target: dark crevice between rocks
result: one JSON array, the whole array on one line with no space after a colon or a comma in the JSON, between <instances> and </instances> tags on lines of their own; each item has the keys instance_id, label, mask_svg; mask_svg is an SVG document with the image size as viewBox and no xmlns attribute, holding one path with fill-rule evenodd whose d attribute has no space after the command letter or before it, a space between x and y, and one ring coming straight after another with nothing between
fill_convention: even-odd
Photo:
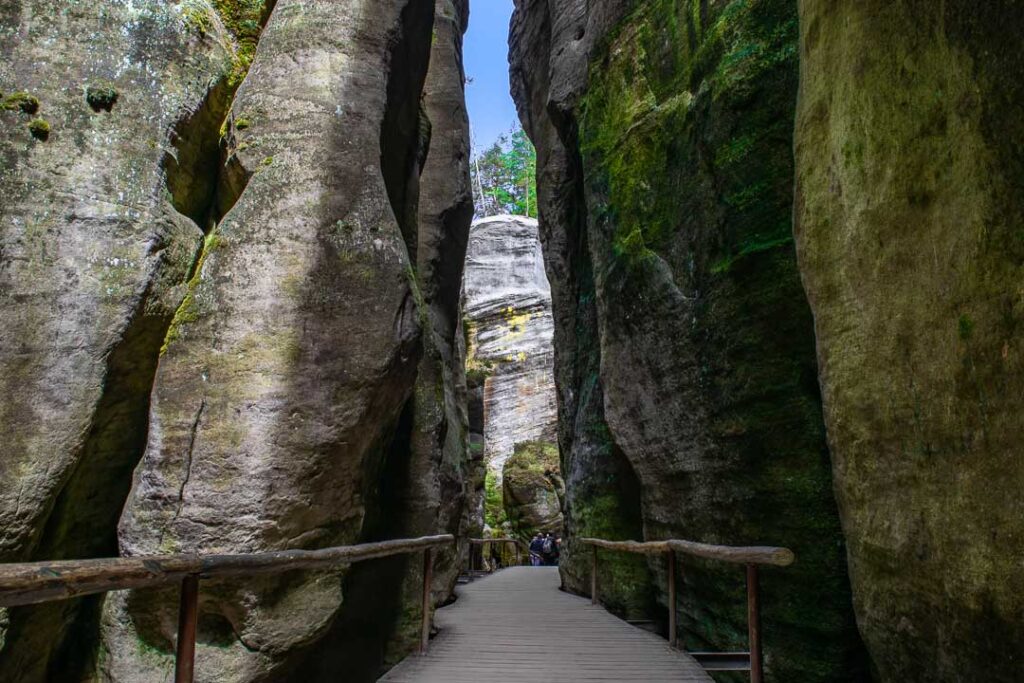
<instances>
[{"instance_id":1,"label":"dark crevice between rocks","mask_svg":"<svg viewBox=\"0 0 1024 683\"><path fill-rule=\"evenodd\" d=\"M343 680L357 683L376 680L386 665L388 644L395 632L403 610L402 584L407 572L421 554L378 559L354 564L345 577L343 590L344 602L337 618L324 638L305 656L295 680ZM415 413L414 398L409 398L393 431L394 437L388 446L373 454L368 460L378 465L368 469L364 497L366 505L361 543L403 537L407 530L406 519L400 512L410 484L411 444Z\"/></svg>"},{"instance_id":2,"label":"dark crevice between rocks","mask_svg":"<svg viewBox=\"0 0 1024 683\"><path fill-rule=\"evenodd\" d=\"M434 2L427 0L414 0L403 9L399 25L389 38L390 65L385 113L380 136L381 167L389 199L407 247L411 264L416 264L419 176L429 149L430 123L422 105L422 95L426 77L433 32Z\"/></svg>"},{"instance_id":3,"label":"dark crevice between rocks","mask_svg":"<svg viewBox=\"0 0 1024 683\"><path fill-rule=\"evenodd\" d=\"M213 86L200 106L177 123L172 130L171 139L173 150L166 150L162 163L171 204L181 214L192 220L205 234L209 234L241 193L233 191L229 197L220 197L224 189L234 185L224 181L225 153L221 138L222 127L234 95L235 90L226 76Z\"/></svg>"},{"instance_id":4,"label":"dark crevice between rocks","mask_svg":"<svg viewBox=\"0 0 1024 683\"><path fill-rule=\"evenodd\" d=\"M103 389L77 464L58 495L32 559L38 561L118 556L117 525L132 485L132 475L146 448L151 392L162 347L175 316L158 303L153 292L148 289L140 298L128 325L108 355ZM227 75L208 90L200 105L171 129L173 152L167 150L162 161L171 206L209 236L243 191L249 177L227 163L221 132L237 87ZM0 666L0 680L14 682L84 679L96 668L99 639L99 624L104 595L11 609ZM191 280L202 259L203 245L197 241L196 256L187 280ZM167 244L158 244L150 254L162 253Z\"/></svg>"}]
</instances>

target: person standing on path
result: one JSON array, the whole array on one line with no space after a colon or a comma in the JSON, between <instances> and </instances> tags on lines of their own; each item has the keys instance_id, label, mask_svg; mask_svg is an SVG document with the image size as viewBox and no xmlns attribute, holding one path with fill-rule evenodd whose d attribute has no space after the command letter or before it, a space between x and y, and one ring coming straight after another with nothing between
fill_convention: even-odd
<instances>
[{"instance_id":1,"label":"person standing on path","mask_svg":"<svg viewBox=\"0 0 1024 683\"><path fill-rule=\"evenodd\" d=\"M540 566L542 561L543 541L543 537L541 533L537 531L529 546L530 560L531 566Z\"/></svg>"}]
</instances>

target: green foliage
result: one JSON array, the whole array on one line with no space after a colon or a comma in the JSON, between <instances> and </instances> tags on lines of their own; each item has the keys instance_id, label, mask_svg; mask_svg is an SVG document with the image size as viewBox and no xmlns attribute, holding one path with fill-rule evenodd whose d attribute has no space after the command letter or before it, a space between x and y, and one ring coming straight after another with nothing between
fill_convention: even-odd
<instances>
[{"instance_id":1,"label":"green foliage","mask_svg":"<svg viewBox=\"0 0 1024 683\"><path fill-rule=\"evenodd\" d=\"M493 529L500 528L507 520L503 502L503 493L496 474L488 469L485 476L485 484L484 513L485 523Z\"/></svg>"},{"instance_id":2,"label":"green foliage","mask_svg":"<svg viewBox=\"0 0 1024 683\"><path fill-rule=\"evenodd\" d=\"M20 111L23 113L31 115L37 113L39 106L39 100L35 97L25 92L17 92L7 95L3 100L3 109L10 111Z\"/></svg>"},{"instance_id":3,"label":"green foliage","mask_svg":"<svg viewBox=\"0 0 1024 683\"><path fill-rule=\"evenodd\" d=\"M27 125L32 136L38 140L42 141L46 141L49 136L51 128L49 123L44 118L35 118Z\"/></svg>"},{"instance_id":4,"label":"green foliage","mask_svg":"<svg viewBox=\"0 0 1024 683\"><path fill-rule=\"evenodd\" d=\"M253 60L266 15L266 0L212 0L208 3L203 0L188 0L182 7L182 19L185 27L204 37L213 30L216 17L211 14L211 6L234 41L234 53L228 80L230 85L237 86L245 76Z\"/></svg>"},{"instance_id":5,"label":"green foliage","mask_svg":"<svg viewBox=\"0 0 1024 683\"><path fill-rule=\"evenodd\" d=\"M501 136L493 145L481 154L475 155L471 169L477 218L500 214L510 214L537 217L536 166L536 152L531 142L522 129L516 125L507 135Z\"/></svg>"},{"instance_id":6,"label":"green foliage","mask_svg":"<svg viewBox=\"0 0 1024 683\"><path fill-rule=\"evenodd\" d=\"M257 46L264 22L266 9L266 0L213 0L213 5L227 29L236 40L236 48L232 71L229 80L229 84L237 86L245 76L255 56Z\"/></svg>"},{"instance_id":7,"label":"green foliage","mask_svg":"<svg viewBox=\"0 0 1024 683\"><path fill-rule=\"evenodd\" d=\"M119 96L118 91L109 83L94 84L87 87L86 94L86 100L94 112L107 111L111 111Z\"/></svg>"}]
</instances>

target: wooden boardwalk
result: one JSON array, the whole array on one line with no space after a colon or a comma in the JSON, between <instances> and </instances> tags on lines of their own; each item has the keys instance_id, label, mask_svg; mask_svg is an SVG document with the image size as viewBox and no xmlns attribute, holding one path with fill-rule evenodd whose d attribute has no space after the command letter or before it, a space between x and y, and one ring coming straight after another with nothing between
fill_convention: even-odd
<instances>
[{"instance_id":1,"label":"wooden boardwalk","mask_svg":"<svg viewBox=\"0 0 1024 683\"><path fill-rule=\"evenodd\" d=\"M684 653L670 649L665 640L624 622L588 600L560 591L558 568L512 567L457 589L458 601L436 612L439 635L431 641L427 656L412 655L379 680L406 683L567 683L591 681L632 681L650 683L709 682L713 681L694 660Z\"/></svg>"}]
</instances>

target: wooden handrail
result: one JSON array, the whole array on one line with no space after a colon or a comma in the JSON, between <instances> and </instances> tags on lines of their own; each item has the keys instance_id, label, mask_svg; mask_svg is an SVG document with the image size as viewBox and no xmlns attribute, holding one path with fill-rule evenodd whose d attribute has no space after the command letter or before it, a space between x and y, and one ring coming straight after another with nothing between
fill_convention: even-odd
<instances>
[{"instance_id":1,"label":"wooden handrail","mask_svg":"<svg viewBox=\"0 0 1024 683\"><path fill-rule=\"evenodd\" d=\"M434 549L455 542L455 536L446 534L412 539L401 539L316 550L293 550L231 555L219 554L202 555L190 554L8 564L0 564L0 608L64 600L102 592L181 584L175 683L191 683L193 679L196 628L198 617L198 580L241 575L272 574L295 570L322 570L362 561L424 551L421 637L418 650L425 653L429 636L431 586Z\"/></svg>"},{"instance_id":2,"label":"wooden handrail","mask_svg":"<svg viewBox=\"0 0 1024 683\"><path fill-rule=\"evenodd\" d=\"M785 567L794 563L796 558L793 552L787 548L766 546L722 546L675 539L643 542L633 541L611 541L593 538L581 538L580 543L606 549L641 554L660 554L670 550L697 557L739 564L755 564Z\"/></svg>"},{"instance_id":3,"label":"wooden handrail","mask_svg":"<svg viewBox=\"0 0 1024 683\"><path fill-rule=\"evenodd\" d=\"M313 570L395 555L411 553L452 543L455 539L451 534L411 539L403 539L315 550L294 550L232 555L201 555L189 554L13 564L0 564L0 607L9 607L74 598L109 591L153 587L177 583L185 576L194 575L207 579L236 575L271 574L298 569Z\"/></svg>"},{"instance_id":4,"label":"wooden handrail","mask_svg":"<svg viewBox=\"0 0 1024 683\"><path fill-rule=\"evenodd\" d=\"M649 555L666 555L667 561L669 623L669 645L675 647L678 639L676 621L677 589L677 553L714 560L745 565L746 569L749 653L738 653L748 656L751 683L763 683L763 660L761 638L759 582L759 565L785 567L791 565L796 559L794 553L786 548L763 546L721 546L675 539L643 542L635 541L615 541L593 538L580 538L580 543L591 546L591 596L593 605L599 602L597 576L598 548L609 550ZM693 653L699 662L702 656L710 660L716 658L716 653Z\"/></svg>"}]
</instances>

